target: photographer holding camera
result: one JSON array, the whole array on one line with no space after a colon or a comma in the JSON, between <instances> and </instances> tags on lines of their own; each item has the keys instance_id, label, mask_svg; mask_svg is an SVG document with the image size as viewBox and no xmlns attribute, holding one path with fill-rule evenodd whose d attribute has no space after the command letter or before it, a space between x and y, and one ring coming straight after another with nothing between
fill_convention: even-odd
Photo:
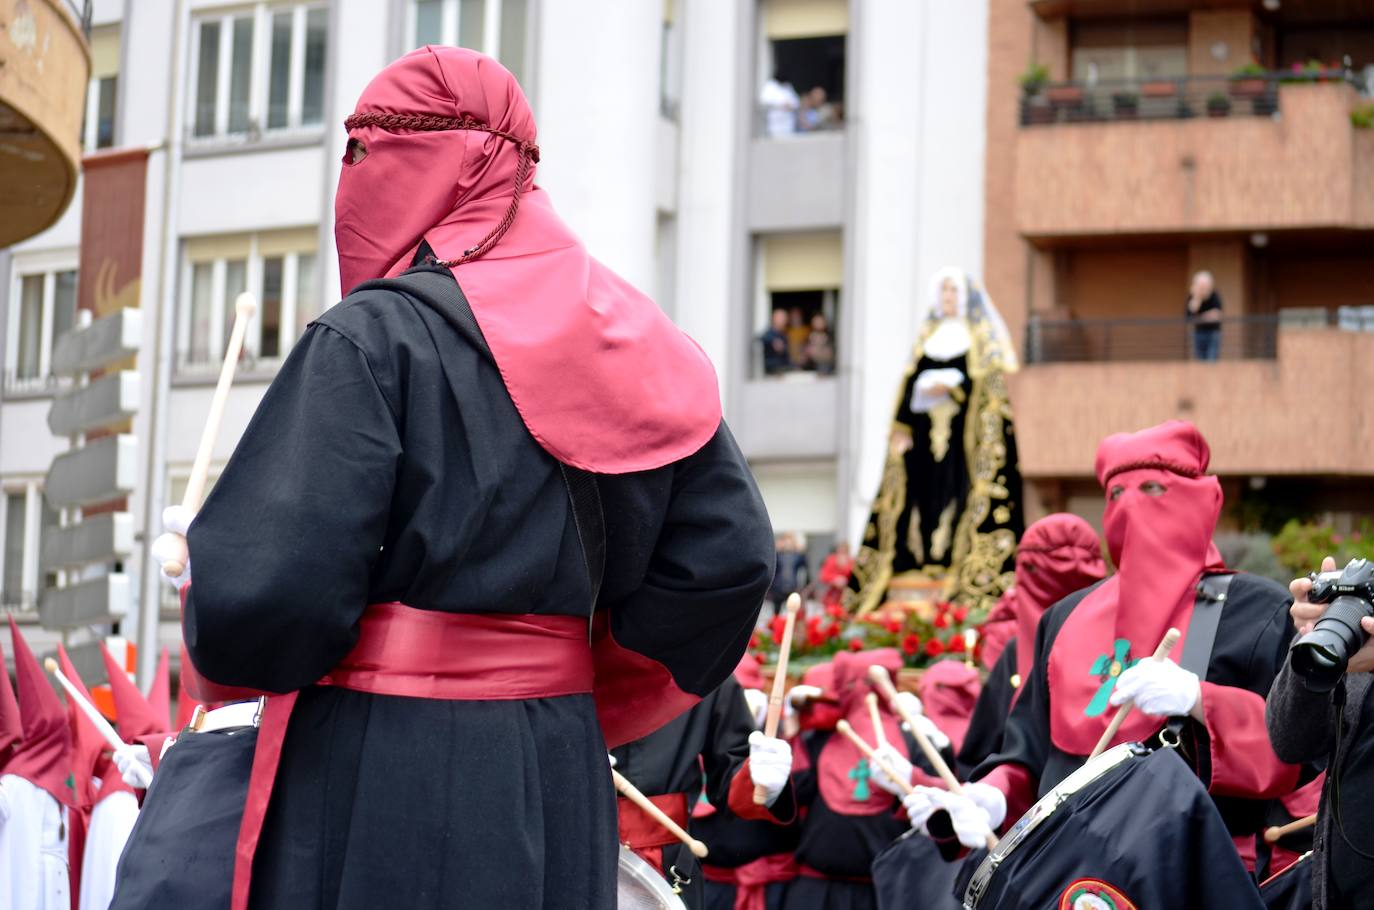
<instances>
[{"instance_id":1,"label":"photographer holding camera","mask_svg":"<svg viewBox=\"0 0 1374 910\"><path fill-rule=\"evenodd\" d=\"M1275 753L1286 762L1326 762L1327 780L1323 790L1311 862L1314 910L1374 909L1374 697L1370 697L1374 660L1374 564L1356 559L1338 573L1333 558L1324 559L1321 574L1292 581L1290 588L1295 601L1290 610L1298 635L1269 695L1266 714L1267 728Z\"/></svg>"}]
</instances>

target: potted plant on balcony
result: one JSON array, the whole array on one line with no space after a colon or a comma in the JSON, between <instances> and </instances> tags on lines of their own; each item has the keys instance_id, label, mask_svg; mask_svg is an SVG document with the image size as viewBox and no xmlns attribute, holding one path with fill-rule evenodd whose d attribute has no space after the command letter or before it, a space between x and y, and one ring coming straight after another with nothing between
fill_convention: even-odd
<instances>
[{"instance_id":1,"label":"potted plant on balcony","mask_svg":"<svg viewBox=\"0 0 1374 910\"><path fill-rule=\"evenodd\" d=\"M1055 119L1055 114L1042 94L1049 79L1049 68L1043 64L1034 63L1017 79L1022 91L1022 125L1052 123Z\"/></svg>"},{"instance_id":2,"label":"potted plant on balcony","mask_svg":"<svg viewBox=\"0 0 1374 910\"><path fill-rule=\"evenodd\" d=\"M1170 98L1178 95L1178 81L1171 79L1153 79L1142 83L1140 90L1141 96L1145 98Z\"/></svg>"},{"instance_id":3,"label":"potted plant on balcony","mask_svg":"<svg viewBox=\"0 0 1374 910\"><path fill-rule=\"evenodd\" d=\"M1208 97L1206 105L1208 116L1213 117L1225 117L1229 114L1231 107L1231 103L1227 95L1221 92L1214 92Z\"/></svg>"},{"instance_id":4,"label":"potted plant on balcony","mask_svg":"<svg viewBox=\"0 0 1374 910\"><path fill-rule=\"evenodd\" d=\"M1112 95L1114 113L1117 119L1134 119L1137 115L1139 103L1139 95L1131 91L1120 91Z\"/></svg>"},{"instance_id":5,"label":"potted plant on balcony","mask_svg":"<svg viewBox=\"0 0 1374 910\"><path fill-rule=\"evenodd\" d=\"M1256 98L1261 97L1265 94L1267 71L1257 62L1253 61L1233 71L1229 79L1229 94L1235 98Z\"/></svg>"},{"instance_id":6,"label":"potted plant on balcony","mask_svg":"<svg viewBox=\"0 0 1374 910\"><path fill-rule=\"evenodd\" d=\"M1028 97L1038 95L1044 88L1049 80L1049 71L1046 65L1038 63L1032 63L1022 75L1017 79L1024 95Z\"/></svg>"}]
</instances>

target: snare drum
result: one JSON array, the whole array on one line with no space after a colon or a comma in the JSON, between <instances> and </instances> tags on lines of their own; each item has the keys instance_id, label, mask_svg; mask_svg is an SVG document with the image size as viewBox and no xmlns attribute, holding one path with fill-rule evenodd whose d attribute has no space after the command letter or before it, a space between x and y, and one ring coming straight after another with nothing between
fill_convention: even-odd
<instances>
[{"instance_id":1,"label":"snare drum","mask_svg":"<svg viewBox=\"0 0 1374 910\"><path fill-rule=\"evenodd\" d=\"M1224 823L1200 781L1172 748L1150 751L1135 742L1114 747L1075 771L1035 804L980 863L963 895L965 910L1043 910L1133 910L1143 908L1224 906L1231 910L1263 910L1257 886L1242 863Z\"/></svg>"},{"instance_id":2,"label":"snare drum","mask_svg":"<svg viewBox=\"0 0 1374 910\"><path fill-rule=\"evenodd\" d=\"M632 851L622 845L619 850L618 867L618 910L687 910L684 903L655 869Z\"/></svg>"}]
</instances>

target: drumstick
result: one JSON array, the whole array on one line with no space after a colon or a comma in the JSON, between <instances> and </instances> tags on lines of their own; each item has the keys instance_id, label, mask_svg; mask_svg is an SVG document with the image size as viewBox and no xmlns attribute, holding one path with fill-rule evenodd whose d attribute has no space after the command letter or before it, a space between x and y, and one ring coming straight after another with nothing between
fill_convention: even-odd
<instances>
[{"instance_id":1,"label":"drumstick","mask_svg":"<svg viewBox=\"0 0 1374 910\"><path fill-rule=\"evenodd\" d=\"M616 791L632 802L687 846L692 854L699 859L706 858L709 848L702 842L694 838L617 771L613 769L611 771Z\"/></svg>"},{"instance_id":2,"label":"drumstick","mask_svg":"<svg viewBox=\"0 0 1374 910\"><path fill-rule=\"evenodd\" d=\"M914 793L914 786L900 775L857 734L846 720L841 719L836 726L836 730L850 740L872 764L876 764L887 776L895 781L905 794ZM990 850L997 845L998 839L995 833L989 832L987 836L987 845ZM956 790L950 787L951 792L958 794L962 793L962 789Z\"/></svg>"},{"instance_id":3,"label":"drumstick","mask_svg":"<svg viewBox=\"0 0 1374 910\"><path fill-rule=\"evenodd\" d=\"M1089 756L1089 761L1100 755L1110 744L1134 706L1134 701L1128 700L1121 705ZM1165 660L1181 636L1180 630L1174 628L1169 628L1155 651L1152 659L1159 661Z\"/></svg>"},{"instance_id":4,"label":"drumstick","mask_svg":"<svg viewBox=\"0 0 1374 910\"><path fill-rule=\"evenodd\" d=\"M44 668L54 676L72 701L95 727L97 731L113 749L117 750L125 747L125 743L96 707L89 702L69 679L62 673L56 660L50 657L44 660Z\"/></svg>"},{"instance_id":5,"label":"drumstick","mask_svg":"<svg viewBox=\"0 0 1374 910\"><path fill-rule=\"evenodd\" d=\"M796 592L788 596L786 603L786 618L782 636L779 646L779 653L763 733L767 738L775 738L782 711L786 687L786 678L795 621L801 605L801 598ZM755 785L753 797L755 805L764 805L767 800L767 788Z\"/></svg>"},{"instance_id":6,"label":"drumstick","mask_svg":"<svg viewBox=\"0 0 1374 910\"><path fill-rule=\"evenodd\" d=\"M1303 830L1314 826L1318 816L1314 813L1281 826L1276 826L1266 829L1264 833L1264 840L1268 843L1272 844L1288 834Z\"/></svg>"},{"instance_id":7,"label":"drumstick","mask_svg":"<svg viewBox=\"0 0 1374 910\"><path fill-rule=\"evenodd\" d=\"M869 668L870 679L882 693L892 708L906 724L929 763L935 770L949 791L962 796L962 786L947 764L917 723L915 717L909 714L897 696L896 690L886 669L882 666L874 665Z\"/></svg>"},{"instance_id":8,"label":"drumstick","mask_svg":"<svg viewBox=\"0 0 1374 910\"><path fill-rule=\"evenodd\" d=\"M877 694L870 692L865 697L874 731L875 741L875 748L881 749L888 745L882 725L879 711Z\"/></svg>"},{"instance_id":9,"label":"drumstick","mask_svg":"<svg viewBox=\"0 0 1374 910\"><path fill-rule=\"evenodd\" d=\"M235 300L235 316L218 381L208 412L202 435L182 502L183 507L193 513L199 509L207 480L209 467L231 384L235 373L248 323L256 311L256 301L251 293L243 292ZM179 552L163 562L163 571L171 578L182 574L189 556L187 545L184 536L176 535Z\"/></svg>"},{"instance_id":10,"label":"drumstick","mask_svg":"<svg viewBox=\"0 0 1374 910\"><path fill-rule=\"evenodd\" d=\"M842 719L836 725L837 731L851 741L870 762L878 767L902 789L905 795L914 792L914 786L907 779L891 766L889 762L857 734L846 720Z\"/></svg>"}]
</instances>

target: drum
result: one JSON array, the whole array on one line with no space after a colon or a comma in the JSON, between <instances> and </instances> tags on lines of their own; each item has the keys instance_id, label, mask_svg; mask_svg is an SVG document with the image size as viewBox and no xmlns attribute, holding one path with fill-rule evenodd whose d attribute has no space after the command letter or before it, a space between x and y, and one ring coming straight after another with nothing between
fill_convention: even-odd
<instances>
[{"instance_id":1,"label":"drum","mask_svg":"<svg viewBox=\"0 0 1374 910\"><path fill-rule=\"evenodd\" d=\"M1075 771L1037 802L1003 837L976 868L962 897L965 910L1133 910L1137 908L1222 906L1239 910L1263 910L1258 888L1240 859L1231 836L1203 785L1172 748L1150 751L1135 742L1114 747Z\"/></svg>"},{"instance_id":2,"label":"drum","mask_svg":"<svg viewBox=\"0 0 1374 910\"><path fill-rule=\"evenodd\" d=\"M618 910L686 910L685 905L663 878L652 866L622 844L619 849L618 868Z\"/></svg>"}]
</instances>

